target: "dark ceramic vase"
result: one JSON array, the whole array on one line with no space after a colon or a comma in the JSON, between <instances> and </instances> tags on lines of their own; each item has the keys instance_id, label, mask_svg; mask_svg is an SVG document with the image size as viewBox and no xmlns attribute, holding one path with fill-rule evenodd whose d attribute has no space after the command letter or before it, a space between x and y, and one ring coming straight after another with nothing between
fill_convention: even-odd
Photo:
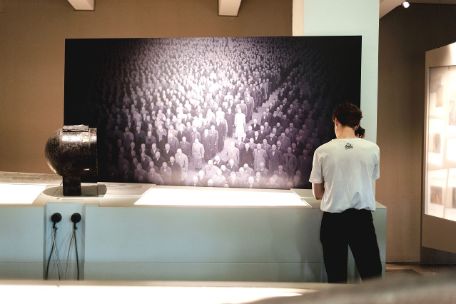
<instances>
[{"instance_id":1,"label":"dark ceramic vase","mask_svg":"<svg viewBox=\"0 0 456 304\"><path fill-rule=\"evenodd\" d=\"M62 176L63 180L63 194L66 196L77 196L81 195L81 177L87 175L96 176L97 172L97 139L96 128L92 128L82 125L65 126L48 139L45 149L45 154L48 164L52 171Z\"/></svg>"}]
</instances>

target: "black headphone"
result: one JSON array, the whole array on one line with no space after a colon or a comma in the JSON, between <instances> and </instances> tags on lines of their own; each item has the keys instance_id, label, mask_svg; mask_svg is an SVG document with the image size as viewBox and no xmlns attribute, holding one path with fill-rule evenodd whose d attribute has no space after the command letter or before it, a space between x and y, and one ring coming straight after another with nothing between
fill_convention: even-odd
<instances>
[{"instance_id":1,"label":"black headphone","mask_svg":"<svg viewBox=\"0 0 456 304\"><path fill-rule=\"evenodd\" d=\"M62 215L61 214L57 212L57 213L52 214L51 219L51 220L53 223L53 228L56 229L56 224L61 221L62 217Z\"/></svg>"},{"instance_id":2,"label":"black headphone","mask_svg":"<svg viewBox=\"0 0 456 304\"><path fill-rule=\"evenodd\" d=\"M73 229L75 229L76 231L77 227L76 224L80 222L81 220L81 214L77 213L73 213L71 217L71 222L73 222Z\"/></svg>"}]
</instances>

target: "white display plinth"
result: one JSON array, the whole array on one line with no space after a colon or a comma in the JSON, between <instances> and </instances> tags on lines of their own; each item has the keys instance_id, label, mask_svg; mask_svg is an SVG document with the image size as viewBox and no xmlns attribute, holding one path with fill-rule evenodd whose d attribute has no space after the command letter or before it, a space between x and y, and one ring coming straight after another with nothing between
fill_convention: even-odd
<instances>
[{"instance_id":1,"label":"white display plinth","mask_svg":"<svg viewBox=\"0 0 456 304\"><path fill-rule=\"evenodd\" d=\"M83 186L83 197L62 197L59 183L49 183L43 192L38 195L28 208L40 211L30 221L40 222L42 226L32 227L22 234L33 239L33 243L27 242L18 250L32 252L27 244L37 243L33 250L37 254L32 258L43 270L50 243L51 223L49 219L52 213L61 212L63 219L58 229L61 235L70 233L71 227L70 217L73 212L79 212L82 216L82 222L78 224L79 243L82 278L92 280L168 280L233 281L320 282L326 280L319 237L321 214L318 201L311 198L311 190L266 190L213 188L159 187L148 184L114 184L104 183ZM374 219L382 260L385 262L386 208L378 204ZM15 213L26 207L17 206L2 207L1 214L12 223L21 223L23 216ZM17 230L6 228L0 236L0 243L6 244L18 235ZM15 259L12 252L7 256L0 256L0 262L22 263L21 259ZM349 275L352 280L356 277L354 263L350 257L349 266ZM63 261L66 251L61 248ZM8 278L15 277L11 272ZM24 263L21 269L28 266Z\"/></svg>"}]
</instances>

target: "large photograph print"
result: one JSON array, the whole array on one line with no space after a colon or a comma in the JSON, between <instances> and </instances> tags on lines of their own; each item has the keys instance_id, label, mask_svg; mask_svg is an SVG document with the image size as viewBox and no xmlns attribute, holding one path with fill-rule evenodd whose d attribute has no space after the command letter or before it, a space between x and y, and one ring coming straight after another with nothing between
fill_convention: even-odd
<instances>
[{"instance_id":1,"label":"large photograph print","mask_svg":"<svg viewBox=\"0 0 456 304\"><path fill-rule=\"evenodd\" d=\"M64 124L85 124L98 129L99 181L151 183L169 185L264 188L311 188L308 180L311 170L313 153L318 146L334 138L334 131L331 119L332 110L336 104L348 101L360 105L361 37L272 37L224 38L99 39L66 39L65 60L65 95Z\"/></svg>"}]
</instances>

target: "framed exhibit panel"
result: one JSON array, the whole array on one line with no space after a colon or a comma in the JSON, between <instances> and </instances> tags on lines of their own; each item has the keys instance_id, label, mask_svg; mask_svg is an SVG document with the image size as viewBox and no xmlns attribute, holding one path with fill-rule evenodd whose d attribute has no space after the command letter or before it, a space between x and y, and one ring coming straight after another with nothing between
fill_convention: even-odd
<instances>
[{"instance_id":1,"label":"framed exhibit panel","mask_svg":"<svg viewBox=\"0 0 456 304\"><path fill-rule=\"evenodd\" d=\"M160 185L243 188L310 188L309 178L313 152L319 146L335 137L331 117L332 111L337 104L348 101L360 105L361 53L361 36L326 36L322 37L212 37L190 38L110 39L67 39L65 45L65 74L64 119L65 125L87 125L98 129L99 181L110 182L152 183Z\"/></svg>"},{"instance_id":2,"label":"framed exhibit panel","mask_svg":"<svg viewBox=\"0 0 456 304\"><path fill-rule=\"evenodd\" d=\"M452 190L456 182L454 173L456 169L455 154L456 156L456 142L455 121L456 110L455 106L456 98L456 66L428 67L428 96L426 124L426 148L425 181L426 185L425 190L425 214L435 216L454 221L456 220L455 209L453 202Z\"/></svg>"},{"instance_id":3,"label":"framed exhibit panel","mask_svg":"<svg viewBox=\"0 0 456 304\"><path fill-rule=\"evenodd\" d=\"M456 253L456 244L452 238L456 232L456 44L451 44L440 48L426 52L426 89L424 161L423 168L423 213L422 246L433 249Z\"/></svg>"}]
</instances>

